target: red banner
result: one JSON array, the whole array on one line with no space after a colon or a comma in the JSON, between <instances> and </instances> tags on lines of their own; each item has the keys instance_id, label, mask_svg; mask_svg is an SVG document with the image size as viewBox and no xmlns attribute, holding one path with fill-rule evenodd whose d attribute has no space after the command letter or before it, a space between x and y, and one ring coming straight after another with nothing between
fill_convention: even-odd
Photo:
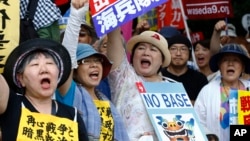
<instances>
[{"instance_id":1,"label":"red banner","mask_svg":"<svg viewBox=\"0 0 250 141\"><path fill-rule=\"evenodd\" d=\"M185 14L188 18L189 19L197 20L204 19L208 19L223 18L227 18L225 17L232 18L233 16L233 11L232 7L231 0L183 0L183 5L185 13Z\"/></svg>"},{"instance_id":2,"label":"red banner","mask_svg":"<svg viewBox=\"0 0 250 141\"><path fill-rule=\"evenodd\" d=\"M114 3L118 0L103 0L105 1L100 0L98 1L90 0L89 3L90 8L91 10L91 14L94 15L99 12L103 9L107 7L113 3Z\"/></svg>"},{"instance_id":3,"label":"red banner","mask_svg":"<svg viewBox=\"0 0 250 141\"><path fill-rule=\"evenodd\" d=\"M184 23L181 12L181 7L178 0L169 0L169 1L156 8L157 16L157 23L158 29L160 29L165 26L169 26L176 27L178 29L184 29Z\"/></svg>"},{"instance_id":4,"label":"red banner","mask_svg":"<svg viewBox=\"0 0 250 141\"><path fill-rule=\"evenodd\" d=\"M193 44L198 41L205 39L204 38L203 32L199 31L197 32L191 32L190 35L191 40L192 44ZM185 33L185 35L186 35L186 34Z\"/></svg>"}]
</instances>

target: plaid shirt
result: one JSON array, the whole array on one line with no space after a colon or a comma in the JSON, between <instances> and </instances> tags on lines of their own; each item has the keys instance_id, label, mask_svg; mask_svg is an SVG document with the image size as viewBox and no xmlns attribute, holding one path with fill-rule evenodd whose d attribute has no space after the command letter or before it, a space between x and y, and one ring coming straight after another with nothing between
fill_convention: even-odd
<instances>
[{"instance_id":1,"label":"plaid shirt","mask_svg":"<svg viewBox=\"0 0 250 141\"><path fill-rule=\"evenodd\" d=\"M54 22L60 19L61 17L61 12L59 8L51 1L53 0L38 0L38 4L36 10L33 21L35 29L37 30L41 28L41 27L45 27L48 26ZM23 19L24 19L26 10L29 2L29 0L20 0L20 18Z\"/></svg>"}]
</instances>

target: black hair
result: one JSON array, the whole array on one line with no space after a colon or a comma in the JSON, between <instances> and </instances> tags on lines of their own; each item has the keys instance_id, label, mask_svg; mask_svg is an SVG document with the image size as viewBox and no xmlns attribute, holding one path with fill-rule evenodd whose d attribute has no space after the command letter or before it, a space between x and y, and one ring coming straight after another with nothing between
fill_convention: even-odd
<instances>
[{"instance_id":1,"label":"black hair","mask_svg":"<svg viewBox=\"0 0 250 141\"><path fill-rule=\"evenodd\" d=\"M204 47L210 49L210 39L203 39L205 40L200 40L196 42L195 42L193 46L194 50L196 49L196 45L199 44L200 44Z\"/></svg>"},{"instance_id":2,"label":"black hair","mask_svg":"<svg viewBox=\"0 0 250 141\"><path fill-rule=\"evenodd\" d=\"M25 55L27 56L22 60L20 64L18 65L17 70L16 72L19 73L23 73L25 66L28 64L35 58L40 54L42 54L47 58L52 58L58 67L59 70L59 65L60 67L59 63L52 54L45 50L36 50L31 52L30 51L29 55Z\"/></svg>"},{"instance_id":3,"label":"black hair","mask_svg":"<svg viewBox=\"0 0 250 141\"><path fill-rule=\"evenodd\" d=\"M27 55L25 55L27 56L23 58L17 67L16 73L19 74L23 73L26 66L34 59L40 54L42 54L47 58L52 58L56 65L57 65L59 71L60 65L56 58L50 53L46 50L34 50L36 51L32 51ZM21 90L23 95L24 93L25 95L25 89L23 86ZM18 83L20 83L19 81Z\"/></svg>"}]
</instances>

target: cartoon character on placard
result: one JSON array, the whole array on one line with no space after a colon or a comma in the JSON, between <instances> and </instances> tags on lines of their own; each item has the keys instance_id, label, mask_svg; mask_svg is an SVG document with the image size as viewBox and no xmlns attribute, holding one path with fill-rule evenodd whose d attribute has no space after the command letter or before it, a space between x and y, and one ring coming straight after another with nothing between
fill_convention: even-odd
<instances>
[{"instance_id":1,"label":"cartoon character on placard","mask_svg":"<svg viewBox=\"0 0 250 141\"><path fill-rule=\"evenodd\" d=\"M175 115L175 118L174 116L173 121L169 121L161 116L157 116L155 117L159 120L158 124L162 126L164 134L171 140L169 141L180 141L178 140L185 141L192 141L196 140L194 139L195 137L193 131L194 123L194 119L192 118L191 117L189 121L185 121L181 120L182 116L180 115Z\"/></svg>"}]
</instances>

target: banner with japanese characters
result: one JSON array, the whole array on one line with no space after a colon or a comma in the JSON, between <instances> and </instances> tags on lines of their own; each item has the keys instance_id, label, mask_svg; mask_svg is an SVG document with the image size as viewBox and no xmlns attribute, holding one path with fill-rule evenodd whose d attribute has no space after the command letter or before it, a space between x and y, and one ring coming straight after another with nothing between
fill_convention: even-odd
<instances>
[{"instance_id":1,"label":"banner with japanese characters","mask_svg":"<svg viewBox=\"0 0 250 141\"><path fill-rule=\"evenodd\" d=\"M230 89L229 94L229 106L226 108L229 108L229 124L232 125L238 125L238 108L237 110L238 104L238 90L236 89Z\"/></svg>"},{"instance_id":2,"label":"banner with japanese characters","mask_svg":"<svg viewBox=\"0 0 250 141\"><path fill-rule=\"evenodd\" d=\"M162 4L163 3L167 2L167 0L90 0L90 8L93 22L96 30L99 37L110 32L116 28L133 19L147 12L153 8Z\"/></svg>"},{"instance_id":3,"label":"banner with japanese characters","mask_svg":"<svg viewBox=\"0 0 250 141\"><path fill-rule=\"evenodd\" d=\"M0 4L0 13L1 17L0 24L0 73L2 73L8 56L13 49L19 44L19 21L20 17L19 10L19 2L11 0L6 0L8 1L1 1Z\"/></svg>"},{"instance_id":4,"label":"banner with japanese characters","mask_svg":"<svg viewBox=\"0 0 250 141\"><path fill-rule=\"evenodd\" d=\"M250 125L250 91L245 90L231 89L230 88L229 101L229 109L230 125Z\"/></svg>"},{"instance_id":5,"label":"banner with japanese characters","mask_svg":"<svg viewBox=\"0 0 250 141\"><path fill-rule=\"evenodd\" d=\"M204 35L202 31L198 31L196 32L192 32L188 33L190 34L191 41L192 43L193 44L198 41L203 40L204 40ZM187 36L185 32L184 34L186 36Z\"/></svg>"},{"instance_id":6,"label":"banner with japanese characters","mask_svg":"<svg viewBox=\"0 0 250 141\"><path fill-rule=\"evenodd\" d=\"M192 0L183 0L183 5L185 13L185 14L188 18L189 19L195 20L206 19L225 18L229 18L233 17L233 10L231 2L231 0Z\"/></svg>"},{"instance_id":7,"label":"banner with japanese characters","mask_svg":"<svg viewBox=\"0 0 250 141\"><path fill-rule=\"evenodd\" d=\"M170 26L174 27L178 29L184 29L184 23L181 11L181 6L179 0L170 0L165 3L161 5L156 7L157 19L157 23L158 29L160 29L165 26Z\"/></svg>"},{"instance_id":8,"label":"banner with japanese characters","mask_svg":"<svg viewBox=\"0 0 250 141\"><path fill-rule=\"evenodd\" d=\"M78 141L78 125L76 121L73 121L67 118L57 117L53 115L38 113L32 112L28 110L29 109L23 107L22 110L22 114L18 130L18 138L17 136L18 141L37 141L35 140L44 141L54 141L58 140L63 141Z\"/></svg>"},{"instance_id":9,"label":"banner with japanese characters","mask_svg":"<svg viewBox=\"0 0 250 141\"><path fill-rule=\"evenodd\" d=\"M244 90L232 89L231 87L229 94L229 106L226 107L229 109L229 115L230 133L230 141L243 140L246 138L249 138L250 134L250 91L248 90Z\"/></svg>"},{"instance_id":10,"label":"banner with japanese characters","mask_svg":"<svg viewBox=\"0 0 250 141\"><path fill-rule=\"evenodd\" d=\"M137 88L141 95L141 97L147 110L147 112L157 134L158 140L163 141L176 141L180 140L187 141L207 141L207 139L204 130L200 124L200 123L190 100L184 88L182 83L157 82L137 82L136 84Z\"/></svg>"},{"instance_id":11,"label":"banner with japanese characters","mask_svg":"<svg viewBox=\"0 0 250 141\"><path fill-rule=\"evenodd\" d=\"M250 91L238 90L238 123L241 125L250 125Z\"/></svg>"}]
</instances>

